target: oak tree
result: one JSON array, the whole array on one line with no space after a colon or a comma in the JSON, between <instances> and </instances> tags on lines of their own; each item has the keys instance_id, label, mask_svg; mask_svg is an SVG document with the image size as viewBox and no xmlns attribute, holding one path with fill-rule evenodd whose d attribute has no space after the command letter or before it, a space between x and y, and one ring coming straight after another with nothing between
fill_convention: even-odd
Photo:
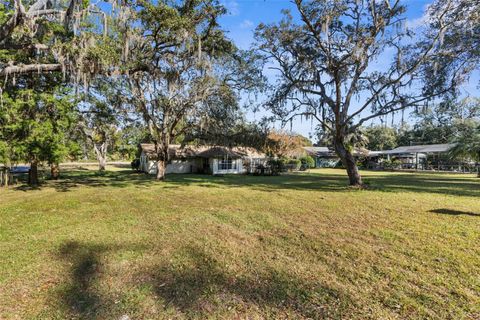
<instances>
[{"instance_id":1,"label":"oak tree","mask_svg":"<svg viewBox=\"0 0 480 320\"><path fill-rule=\"evenodd\" d=\"M204 125L208 125L208 118L212 113L208 111L212 104L223 103L236 99L237 89L246 87L249 82L239 80L241 74L245 80L259 72L245 72L250 66L220 28L217 21L218 17L225 13L225 9L215 0L196 1L188 1L160 1L155 4L144 2L137 15L140 27L135 29L136 35L132 34L130 45L130 60L135 71L124 77L128 85L122 95L125 99L124 104L129 104L140 115L147 126L155 146L157 165L157 179L161 180L165 178L166 165L170 162L169 145L178 137L187 135L194 130L201 130Z\"/></svg>"},{"instance_id":2,"label":"oak tree","mask_svg":"<svg viewBox=\"0 0 480 320\"><path fill-rule=\"evenodd\" d=\"M282 120L287 121L300 116L314 119L332 135L334 150L345 166L351 186L363 186L362 181L351 149L346 138L372 119L412 107L422 105L450 91L457 85L464 70L464 65L447 65L452 68L441 86L427 86L424 80L427 72L433 71L431 62L439 58L442 35L452 22L447 21L445 14L454 6L453 1L439 12L429 17L438 24L436 30L416 34L405 25L405 7L401 1L350 0L332 1L314 0L310 1L294 0L299 19L294 19L291 13L285 12L282 22L266 25L261 23L256 30L257 47L271 67L277 71L277 81L273 87L267 106ZM389 64L379 64L380 60L388 60Z\"/></svg>"}]
</instances>

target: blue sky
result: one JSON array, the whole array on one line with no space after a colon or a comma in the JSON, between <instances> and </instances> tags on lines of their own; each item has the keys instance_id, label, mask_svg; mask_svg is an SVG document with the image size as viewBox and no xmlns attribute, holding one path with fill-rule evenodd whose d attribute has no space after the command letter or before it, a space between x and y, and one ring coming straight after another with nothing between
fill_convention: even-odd
<instances>
[{"instance_id":1,"label":"blue sky","mask_svg":"<svg viewBox=\"0 0 480 320\"><path fill-rule=\"evenodd\" d=\"M296 12L295 8L292 2L287 0L222 0L229 13L220 20L222 27L241 49L249 49L253 41L253 33L256 26L260 23L269 23L278 21L282 18L281 9L291 9L292 13ZM417 25L421 24L421 19L424 13L426 6L432 1L422 0L405 0L404 2L407 7L406 17L409 25L413 28ZM315 128L315 122L313 125L299 120L293 123L293 131L300 133L308 137ZM480 96L478 88L478 77L475 77L472 81L464 86L463 90L464 95ZM251 111L246 115L249 120L261 119L262 113L254 115ZM275 126L279 129L279 123Z\"/></svg>"}]
</instances>

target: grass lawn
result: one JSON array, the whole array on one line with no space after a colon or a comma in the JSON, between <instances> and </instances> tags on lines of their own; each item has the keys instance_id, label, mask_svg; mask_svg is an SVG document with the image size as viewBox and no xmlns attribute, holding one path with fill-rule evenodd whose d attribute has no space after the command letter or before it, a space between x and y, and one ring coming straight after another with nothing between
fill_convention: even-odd
<instances>
[{"instance_id":1,"label":"grass lawn","mask_svg":"<svg viewBox=\"0 0 480 320\"><path fill-rule=\"evenodd\" d=\"M93 171L70 171L62 180L46 183L37 190L20 187L0 191L0 319L119 319L123 314L135 319L208 318L257 318L420 319L480 319L480 179L465 175L364 172L364 177L371 187L368 191L345 188L347 182L344 171L326 169L277 177L173 175L164 183L154 181L144 175L120 170L98 175Z\"/></svg>"}]
</instances>

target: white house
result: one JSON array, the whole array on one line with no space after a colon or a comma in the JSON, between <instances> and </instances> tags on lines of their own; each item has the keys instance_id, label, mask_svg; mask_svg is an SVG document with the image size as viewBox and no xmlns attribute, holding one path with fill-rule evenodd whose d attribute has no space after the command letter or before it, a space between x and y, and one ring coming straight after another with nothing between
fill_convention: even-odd
<instances>
[{"instance_id":1,"label":"white house","mask_svg":"<svg viewBox=\"0 0 480 320\"><path fill-rule=\"evenodd\" d=\"M171 161L167 164L166 173L192 173L221 174L240 174L253 172L258 165L264 165L267 160L267 156L263 153L253 148L237 147L230 148L222 146L191 146L169 145L169 154ZM141 153L140 158L140 170L150 174L157 174L155 147L153 144L141 144L140 149Z\"/></svg>"}]
</instances>

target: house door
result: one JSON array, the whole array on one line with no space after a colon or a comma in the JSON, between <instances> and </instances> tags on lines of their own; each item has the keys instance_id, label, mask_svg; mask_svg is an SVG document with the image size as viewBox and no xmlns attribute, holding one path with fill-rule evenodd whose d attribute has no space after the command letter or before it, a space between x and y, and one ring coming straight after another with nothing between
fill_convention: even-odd
<instances>
[{"instance_id":1,"label":"house door","mask_svg":"<svg viewBox=\"0 0 480 320\"><path fill-rule=\"evenodd\" d=\"M207 158L203 158L202 162L203 160L202 169L203 173L208 173L212 172L210 170L210 166L209 159Z\"/></svg>"}]
</instances>

